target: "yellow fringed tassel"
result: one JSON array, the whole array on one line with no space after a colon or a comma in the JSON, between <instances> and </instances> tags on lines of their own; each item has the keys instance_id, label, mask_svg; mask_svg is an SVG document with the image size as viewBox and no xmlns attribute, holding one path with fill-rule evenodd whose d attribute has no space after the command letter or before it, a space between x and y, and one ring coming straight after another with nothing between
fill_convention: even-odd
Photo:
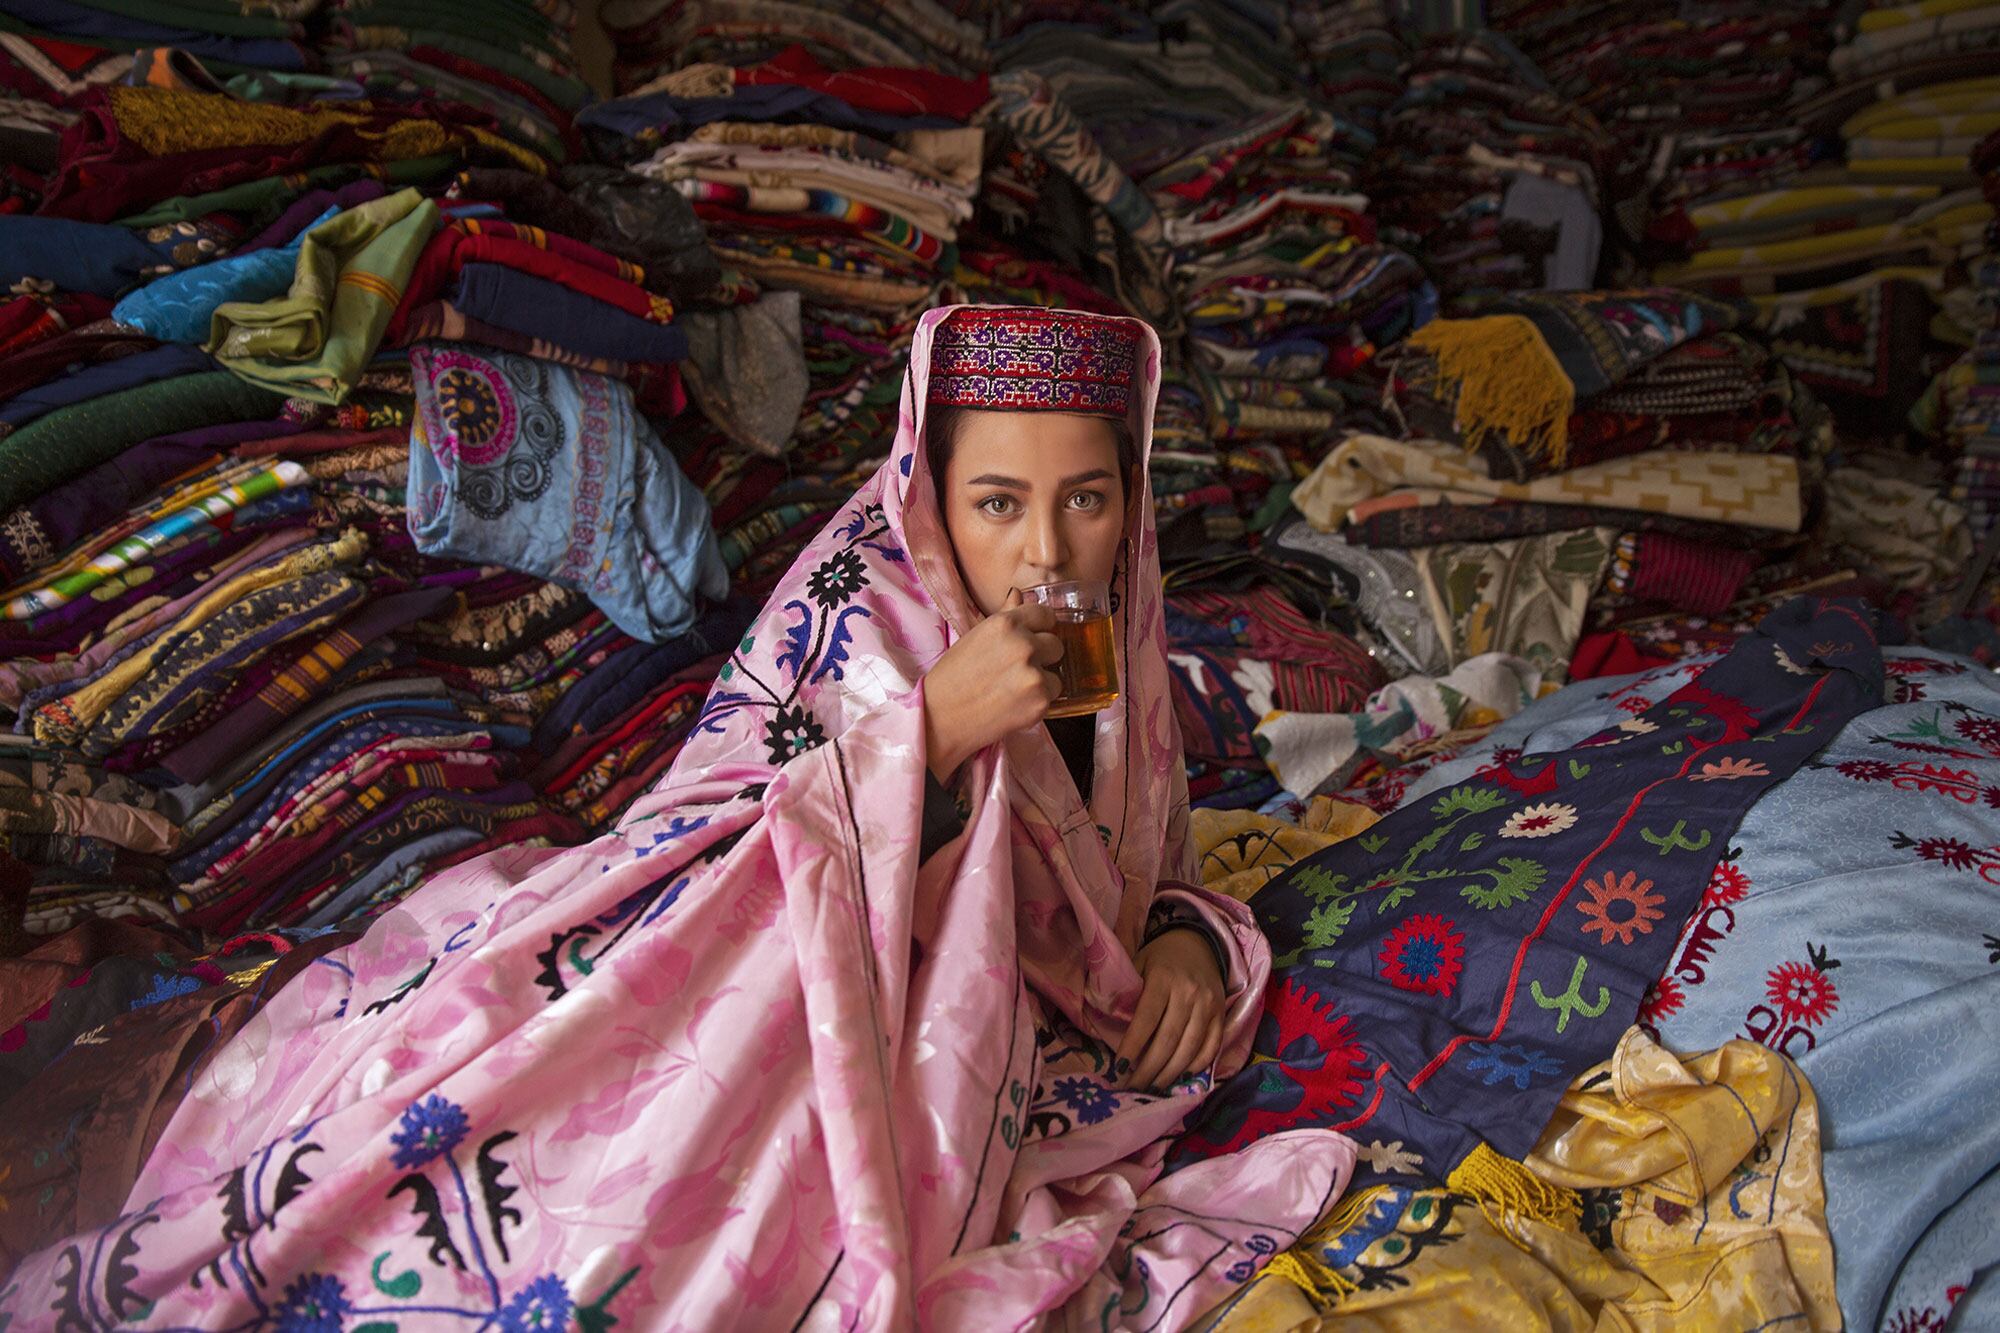
<instances>
[{"instance_id":1,"label":"yellow fringed tassel","mask_svg":"<svg viewBox=\"0 0 2000 1333\"><path fill-rule=\"evenodd\" d=\"M1319 1258L1325 1246L1362 1220L1377 1196L1384 1192L1385 1187L1377 1186L1348 1195L1323 1219L1309 1230L1291 1249L1274 1257L1262 1270L1260 1276L1286 1280L1298 1287L1322 1311L1339 1299L1358 1291L1358 1285Z\"/></svg>"},{"instance_id":2,"label":"yellow fringed tassel","mask_svg":"<svg viewBox=\"0 0 2000 1333\"><path fill-rule=\"evenodd\" d=\"M1420 386L1455 404L1455 423L1469 452L1476 450L1488 432L1501 432L1515 447L1561 466L1567 454L1567 425L1575 404L1575 387L1536 326L1523 315L1495 315L1463 320L1436 319L1413 334L1407 344L1429 354L1435 366L1428 374L1419 373Z\"/></svg>"},{"instance_id":3,"label":"yellow fringed tassel","mask_svg":"<svg viewBox=\"0 0 2000 1333\"><path fill-rule=\"evenodd\" d=\"M1358 1290L1356 1284L1309 1252L1317 1247L1301 1242L1300 1246L1277 1255L1265 1266L1260 1276L1292 1282L1311 1302L1315 1309L1323 1312L1340 1299Z\"/></svg>"},{"instance_id":4,"label":"yellow fringed tassel","mask_svg":"<svg viewBox=\"0 0 2000 1333\"><path fill-rule=\"evenodd\" d=\"M1448 1175L1447 1186L1453 1191L1471 1196L1494 1228L1518 1245L1523 1244L1507 1224L1513 1218L1529 1218L1563 1230L1575 1231L1582 1215L1582 1200L1575 1190L1544 1181L1519 1162L1502 1156L1482 1142Z\"/></svg>"}]
</instances>

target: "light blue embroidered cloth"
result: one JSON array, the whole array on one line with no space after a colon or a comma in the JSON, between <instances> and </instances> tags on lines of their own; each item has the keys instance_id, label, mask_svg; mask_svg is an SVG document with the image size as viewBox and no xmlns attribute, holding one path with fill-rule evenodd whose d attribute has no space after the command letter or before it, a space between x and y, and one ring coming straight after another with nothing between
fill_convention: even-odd
<instances>
[{"instance_id":1,"label":"light blue embroidered cloth","mask_svg":"<svg viewBox=\"0 0 2000 1333\"><path fill-rule=\"evenodd\" d=\"M705 498L679 470L621 380L467 343L419 343L409 353L419 412L413 424L407 502L409 530L424 553L504 566L583 591L618 627L636 639L659 644L684 634L696 617L699 599L725 597L729 583Z\"/></svg>"}]
</instances>

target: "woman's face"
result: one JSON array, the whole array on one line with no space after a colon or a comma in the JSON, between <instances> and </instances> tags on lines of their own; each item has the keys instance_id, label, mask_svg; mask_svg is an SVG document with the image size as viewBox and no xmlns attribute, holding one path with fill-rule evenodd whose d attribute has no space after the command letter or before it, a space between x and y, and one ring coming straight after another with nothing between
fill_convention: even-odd
<instances>
[{"instance_id":1,"label":"woman's face","mask_svg":"<svg viewBox=\"0 0 2000 1333\"><path fill-rule=\"evenodd\" d=\"M946 471L942 494L945 524L964 580L981 612L990 616L1001 609L1010 590L1065 580L1111 580L1125 523L1124 483L1119 474L1117 438L1110 422L1099 418L1048 412L969 411L959 429Z\"/></svg>"}]
</instances>

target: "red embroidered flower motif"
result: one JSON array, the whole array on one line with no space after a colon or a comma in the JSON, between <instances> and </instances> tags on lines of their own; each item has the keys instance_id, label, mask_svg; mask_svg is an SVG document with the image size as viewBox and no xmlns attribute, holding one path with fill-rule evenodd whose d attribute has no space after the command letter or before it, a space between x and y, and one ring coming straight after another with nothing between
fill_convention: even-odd
<instances>
[{"instance_id":1,"label":"red embroidered flower motif","mask_svg":"<svg viewBox=\"0 0 2000 1333\"><path fill-rule=\"evenodd\" d=\"M1717 863L1703 895L1702 904L1703 909L1733 904L1742 901L1751 886L1751 879L1736 863L1724 860Z\"/></svg>"},{"instance_id":2,"label":"red embroidered flower motif","mask_svg":"<svg viewBox=\"0 0 2000 1333\"><path fill-rule=\"evenodd\" d=\"M1837 991L1825 973L1805 963L1789 962L1772 969L1767 978L1767 996L1787 1022L1816 1026L1825 1020L1838 1006Z\"/></svg>"},{"instance_id":3,"label":"red embroidered flower motif","mask_svg":"<svg viewBox=\"0 0 2000 1333\"><path fill-rule=\"evenodd\" d=\"M1582 929L1585 933L1597 931L1601 942L1607 945L1615 934L1620 944L1630 946L1636 934L1650 934L1656 921L1662 920L1665 895L1651 892L1653 880L1640 880L1635 871L1622 874L1608 873L1600 880L1586 880L1583 886L1591 901L1578 901L1578 910L1587 917ZM1631 906L1630 914L1614 919L1611 914L1612 905L1623 902Z\"/></svg>"},{"instance_id":4,"label":"red embroidered flower motif","mask_svg":"<svg viewBox=\"0 0 2000 1333\"><path fill-rule=\"evenodd\" d=\"M1920 858L1938 862L1954 870L1965 870L1973 868L1978 863L1979 855L1977 850L1960 839L1948 837L1928 837L1915 840L1914 849Z\"/></svg>"},{"instance_id":5,"label":"red embroidered flower motif","mask_svg":"<svg viewBox=\"0 0 2000 1333\"><path fill-rule=\"evenodd\" d=\"M1638 1021L1642 1024L1656 1027L1662 1021L1674 1015L1683 1007L1686 998L1685 993L1679 982L1673 976L1664 976L1655 982L1644 995L1638 1014Z\"/></svg>"},{"instance_id":6,"label":"red embroidered flower motif","mask_svg":"<svg viewBox=\"0 0 2000 1333\"><path fill-rule=\"evenodd\" d=\"M1887 761L1867 759L1847 760L1836 765L1836 770L1844 776L1860 782L1875 782L1888 780L1896 775L1896 767Z\"/></svg>"},{"instance_id":7,"label":"red embroidered flower motif","mask_svg":"<svg viewBox=\"0 0 2000 1333\"><path fill-rule=\"evenodd\" d=\"M1939 1333L1946 1325L1933 1306L1919 1310L1914 1307L1904 1307L1882 1326L1886 1333Z\"/></svg>"},{"instance_id":8,"label":"red embroidered flower motif","mask_svg":"<svg viewBox=\"0 0 2000 1333\"><path fill-rule=\"evenodd\" d=\"M1396 987L1408 991L1446 996L1452 992L1462 969L1464 937L1451 921L1439 914L1416 914L1399 924L1383 943L1379 955L1383 977Z\"/></svg>"},{"instance_id":9,"label":"red embroidered flower motif","mask_svg":"<svg viewBox=\"0 0 2000 1333\"><path fill-rule=\"evenodd\" d=\"M1652 705L1650 701L1638 696L1632 696L1617 702L1616 707L1625 712L1636 716L1648 710Z\"/></svg>"}]
</instances>

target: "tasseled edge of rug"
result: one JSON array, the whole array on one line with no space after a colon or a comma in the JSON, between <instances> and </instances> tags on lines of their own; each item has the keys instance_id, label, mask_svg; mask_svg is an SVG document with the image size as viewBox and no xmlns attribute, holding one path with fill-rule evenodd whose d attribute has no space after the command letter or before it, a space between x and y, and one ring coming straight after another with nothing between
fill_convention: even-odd
<instances>
[{"instance_id":1,"label":"tasseled edge of rug","mask_svg":"<svg viewBox=\"0 0 2000 1333\"><path fill-rule=\"evenodd\" d=\"M1493 315L1461 320L1435 319L1408 338L1408 346L1429 354L1432 368L1417 372L1417 384L1443 401L1454 402L1454 421L1467 452L1475 452L1487 434L1497 432L1518 450L1562 467L1567 455L1567 426L1575 405L1575 387L1532 320L1520 315Z\"/></svg>"},{"instance_id":2,"label":"tasseled edge of rug","mask_svg":"<svg viewBox=\"0 0 2000 1333\"><path fill-rule=\"evenodd\" d=\"M1260 1272L1260 1277L1288 1281L1300 1290L1318 1311L1323 1312L1339 1300L1359 1290L1357 1283L1323 1261L1320 1256L1325 1247L1361 1221L1377 1198L1386 1192L1387 1187L1378 1186L1362 1190L1341 1200L1327 1217L1313 1227L1289 1249L1273 1257Z\"/></svg>"},{"instance_id":3,"label":"tasseled edge of rug","mask_svg":"<svg viewBox=\"0 0 2000 1333\"><path fill-rule=\"evenodd\" d=\"M1523 1243L1508 1224L1512 1219L1531 1219L1565 1231L1577 1231L1583 1210L1581 1198L1575 1190L1543 1180L1518 1161L1503 1156L1482 1142L1447 1176L1447 1188L1472 1197L1493 1227L1520 1247Z\"/></svg>"}]
</instances>

